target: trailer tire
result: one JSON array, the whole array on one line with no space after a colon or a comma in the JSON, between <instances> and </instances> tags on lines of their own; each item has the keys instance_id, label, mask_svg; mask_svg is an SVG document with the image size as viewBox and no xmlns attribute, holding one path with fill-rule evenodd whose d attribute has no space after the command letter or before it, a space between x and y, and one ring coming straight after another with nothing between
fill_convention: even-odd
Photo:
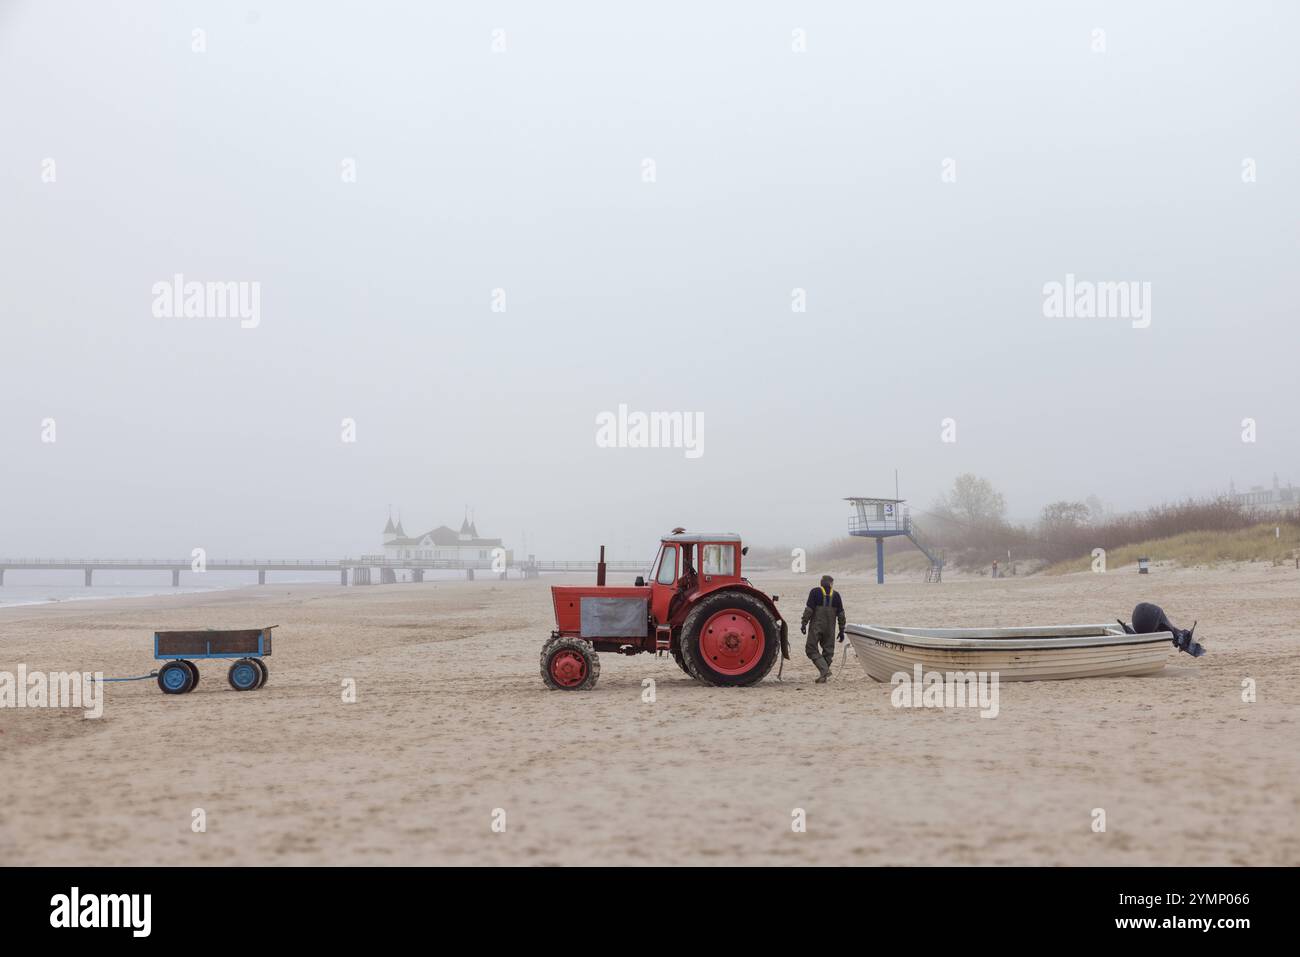
<instances>
[{"instance_id":1,"label":"trailer tire","mask_svg":"<svg viewBox=\"0 0 1300 957\"><path fill-rule=\"evenodd\" d=\"M600 673L599 657L591 643L579 638L553 637L544 644L540 658L540 669L545 685L554 690L572 691L589 690L595 685Z\"/></svg>"},{"instance_id":2,"label":"trailer tire","mask_svg":"<svg viewBox=\"0 0 1300 957\"><path fill-rule=\"evenodd\" d=\"M729 590L715 593L704 598L689 613L683 625L680 645L684 664L692 675L706 684L718 686L749 686L762 680L770 671L780 653L780 633L776 617L758 597L741 591Z\"/></svg>"},{"instance_id":3,"label":"trailer tire","mask_svg":"<svg viewBox=\"0 0 1300 957\"><path fill-rule=\"evenodd\" d=\"M259 690L266 685L269 678L269 670L262 658L251 659L257 666L261 673L261 678L258 687Z\"/></svg>"},{"instance_id":4,"label":"trailer tire","mask_svg":"<svg viewBox=\"0 0 1300 957\"><path fill-rule=\"evenodd\" d=\"M187 660L182 660L181 663L188 667L193 679L190 690L197 688L200 681L200 675L199 670L194 662Z\"/></svg>"},{"instance_id":5,"label":"trailer tire","mask_svg":"<svg viewBox=\"0 0 1300 957\"><path fill-rule=\"evenodd\" d=\"M243 658L235 661L230 667L228 674L228 682L235 691L247 691L256 690L260 685L262 678L261 672L253 659Z\"/></svg>"},{"instance_id":6,"label":"trailer tire","mask_svg":"<svg viewBox=\"0 0 1300 957\"><path fill-rule=\"evenodd\" d=\"M169 661L159 669L156 681L164 694L184 694L191 690L194 684L193 674L183 661Z\"/></svg>"}]
</instances>

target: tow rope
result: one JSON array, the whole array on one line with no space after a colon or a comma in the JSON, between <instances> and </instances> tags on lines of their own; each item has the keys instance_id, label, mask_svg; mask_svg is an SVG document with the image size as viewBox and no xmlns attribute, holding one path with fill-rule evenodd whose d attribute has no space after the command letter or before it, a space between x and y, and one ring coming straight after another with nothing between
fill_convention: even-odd
<instances>
[{"instance_id":1,"label":"tow rope","mask_svg":"<svg viewBox=\"0 0 1300 957\"><path fill-rule=\"evenodd\" d=\"M156 670L145 675L130 677L100 678L99 680L104 683L113 682L122 682L129 681L144 680L157 677L158 673Z\"/></svg>"}]
</instances>

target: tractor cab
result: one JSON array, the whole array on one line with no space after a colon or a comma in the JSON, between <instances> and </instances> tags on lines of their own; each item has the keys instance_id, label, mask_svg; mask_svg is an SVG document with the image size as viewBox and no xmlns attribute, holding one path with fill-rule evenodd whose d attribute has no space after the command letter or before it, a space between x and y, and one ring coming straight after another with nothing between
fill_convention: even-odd
<instances>
[{"instance_id":1,"label":"tractor cab","mask_svg":"<svg viewBox=\"0 0 1300 957\"><path fill-rule=\"evenodd\" d=\"M648 584L651 590L651 611L655 622L669 623L688 602L723 587L738 584L741 580L741 563L746 550L741 544L740 536L734 533L687 533L679 531L664 537L652 567Z\"/></svg>"}]
</instances>

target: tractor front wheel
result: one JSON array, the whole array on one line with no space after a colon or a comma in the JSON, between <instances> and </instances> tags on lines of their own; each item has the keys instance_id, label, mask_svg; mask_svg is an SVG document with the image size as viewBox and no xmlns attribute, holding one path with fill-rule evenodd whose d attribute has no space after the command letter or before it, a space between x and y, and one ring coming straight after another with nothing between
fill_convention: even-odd
<instances>
[{"instance_id":1,"label":"tractor front wheel","mask_svg":"<svg viewBox=\"0 0 1300 957\"><path fill-rule=\"evenodd\" d=\"M599 658L591 643L579 638L554 637L545 644L542 650L540 663L543 680L550 689L568 691L587 690L595 686L600 672Z\"/></svg>"},{"instance_id":2,"label":"tractor front wheel","mask_svg":"<svg viewBox=\"0 0 1300 957\"><path fill-rule=\"evenodd\" d=\"M688 615L681 631L681 648L684 665L689 673L706 684L725 686L748 686L756 683L768 674L775 662L780 648L778 622L770 609L758 598L745 592L723 591L705 597Z\"/></svg>"}]
</instances>

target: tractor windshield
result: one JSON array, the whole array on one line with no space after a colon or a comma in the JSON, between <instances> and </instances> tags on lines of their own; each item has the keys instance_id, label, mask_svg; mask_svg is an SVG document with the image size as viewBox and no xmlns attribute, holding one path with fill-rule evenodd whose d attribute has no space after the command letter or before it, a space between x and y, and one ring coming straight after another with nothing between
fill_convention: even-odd
<instances>
[{"instance_id":1,"label":"tractor windshield","mask_svg":"<svg viewBox=\"0 0 1300 957\"><path fill-rule=\"evenodd\" d=\"M678 551L675 545L664 544L656 561L653 572L652 580L660 584L671 584L676 580Z\"/></svg>"}]
</instances>

